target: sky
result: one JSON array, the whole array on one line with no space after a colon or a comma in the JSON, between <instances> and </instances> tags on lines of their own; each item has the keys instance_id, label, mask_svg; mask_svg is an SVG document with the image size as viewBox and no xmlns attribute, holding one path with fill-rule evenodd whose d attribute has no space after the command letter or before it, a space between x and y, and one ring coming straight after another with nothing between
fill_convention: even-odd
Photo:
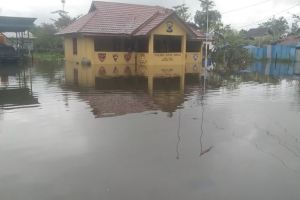
<instances>
[{"instance_id":1,"label":"sky","mask_svg":"<svg viewBox=\"0 0 300 200\"><path fill-rule=\"evenodd\" d=\"M300 0L214 0L217 9L222 15L222 21L226 24L230 24L237 29L247 29L256 27L260 23L265 21L272 16L279 17L284 15L290 22L294 13L300 15ZM36 24L51 22L51 18L57 18L57 14L51 14L52 11L62 9L61 0L0 0L0 16L36 17L37 19ZM196 10L200 9L200 4L198 0L112 0L118 2L151 5L157 5L169 8L184 3L190 8L190 12L194 15ZM69 15L74 17L79 15L83 15L87 13L92 0L66 0L65 10L69 12ZM103 0L108 1L110 0Z\"/></svg>"}]
</instances>

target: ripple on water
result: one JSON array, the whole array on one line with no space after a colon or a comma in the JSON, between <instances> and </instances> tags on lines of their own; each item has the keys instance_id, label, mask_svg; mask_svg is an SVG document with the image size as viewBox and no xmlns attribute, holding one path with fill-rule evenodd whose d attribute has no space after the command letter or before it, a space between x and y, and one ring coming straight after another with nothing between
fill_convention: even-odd
<instances>
[{"instance_id":1,"label":"ripple on water","mask_svg":"<svg viewBox=\"0 0 300 200\"><path fill-rule=\"evenodd\" d=\"M226 194L228 199L234 200L241 199L295 199L290 197L299 197L300 150L299 145L300 91L299 80L255 74L210 75L207 81L207 87L204 94L202 83L198 81L184 84L184 88L154 88L152 92L147 88L126 86L126 89L114 88L95 89L70 82L62 67L48 65L37 65L32 68L31 80L26 70L26 81L19 81L19 76L12 73L5 77L0 73L1 80L0 91L0 161L1 165L0 178L6 181L4 185L0 183L0 199L10 198L17 199L21 196L25 199L54 199L58 196L67 199L82 199L82 193L105 199L100 189L108 189L112 199L117 199L121 196L130 199L153 199L153 195L148 198L143 194L151 194L155 191L155 199L197 199L201 197L209 199L220 199ZM271 195L264 191L272 191Z\"/></svg>"}]
</instances>

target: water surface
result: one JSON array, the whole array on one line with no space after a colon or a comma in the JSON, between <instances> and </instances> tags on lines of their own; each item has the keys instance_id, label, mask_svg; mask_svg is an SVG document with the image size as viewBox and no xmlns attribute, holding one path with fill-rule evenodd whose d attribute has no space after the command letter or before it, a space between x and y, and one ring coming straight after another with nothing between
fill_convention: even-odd
<instances>
[{"instance_id":1,"label":"water surface","mask_svg":"<svg viewBox=\"0 0 300 200\"><path fill-rule=\"evenodd\" d=\"M24 66L0 67L0 200L106 200L161 200L165 199L182 200L202 199L207 200L251 200L255 199L274 200L298 200L300 195L300 85L297 66L277 66L254 64L242 73L223 75L211 74L208 79L207 88L204 93L201 81L187 79L184 87L165 87L168 83L158 82L150 93L146 86L134 81L127 85L119 84L106 87L93 87L67 78L72 77L61 63L35 63L32 67ZM87 78L89 83L95 80Z\"/></svg>"}]
</instances>

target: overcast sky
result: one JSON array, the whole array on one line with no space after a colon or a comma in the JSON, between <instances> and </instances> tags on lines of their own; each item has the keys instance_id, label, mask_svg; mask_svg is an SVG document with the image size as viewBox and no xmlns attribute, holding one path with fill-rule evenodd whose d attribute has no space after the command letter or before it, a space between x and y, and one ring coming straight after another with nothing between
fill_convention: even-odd
<instances>
[{"instance_id":1,"label":"overcast sky","mask_svg":"<svg viewBox=\"0 0 300 200\"><path fill-rule=\"evenodd\" d=\"M242 28L247 29L257 26L257 24L275 15L275 17L283 16L290 20L293 13L294 14L300 14L300 0L215 0L216 7L222 14L222 19L225 24L229 24L238 29ZM38 24L50 21L49 18L54 18L58 17L50 12L63 8L62 7L61 0L0 0L0 15L7 16L12 16L35 17L39 19L35 22ZM170 8L173 6L180 4L185 3L190 7L190 11L193 15L196 10L200 8L199 1L197 0L114 0L112 1L120 2L153 5L158 5ZM66 0L65 10L68 11L71 16L77 16L81 14L86 14L91 4L92 0Z\"/></svg>"}]
</instances>

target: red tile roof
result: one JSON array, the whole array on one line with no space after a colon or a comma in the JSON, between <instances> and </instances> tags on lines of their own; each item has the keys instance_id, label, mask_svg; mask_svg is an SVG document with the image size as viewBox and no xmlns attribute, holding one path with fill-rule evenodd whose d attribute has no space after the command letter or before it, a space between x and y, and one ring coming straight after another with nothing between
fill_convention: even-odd
<instances>
[{"instance_id":1,"label":"red tile roof","mask_svg":"<svg viewBox=\"0 0 300 200\"><path fill-rule=\"evenodd\" d=\"M203 40L205 39L205 35L207 35L202 31L201 31L197 25L193 23L187 23L187 24L189 27L194 33L197 37L196 39L203 39Z\"/></svg>"},{"instance_id":2,"label":"red tile roof","mask_svg":"<svg viewBox=\"0 0 300 200\"><path fill-rule=\"evenodd\" d=\"M100 95L96 93L92 93L80 94L81 98L88 103L91 107L94 114L96 118L108 117L117 116L123 115L131 113L139 113L147 111L155 110L159 110L159 108L147 94L135 94L128 92L130 93L124 93L120 94L116 93L104 93Z\"/></svg>"},{"instance_id":3,"label":"red tile roof","mask_svg":"<svg viewBox=\"0 0 300 200\"><path fill-rule=\"evenodd\" d=\"M89 13L76 21L75 22L58 33L58 35L63 35L67 34L78 33L96 35L120 35L135 36L146 35L152 30L159 25L165 20L172 15L176 16L178 18L173 10L164 8L159 6L152 6L131 4L111 2L93 1ZM193 30L188 27L187 31L194 37L198 36Z\"/></svg>"},{"instance_id":4,"label":"red tile roof","mask_svg":"<svg viewBox=\"0 0 300 200\"><path fill-rule=\"evenodd\" d=\"M171 11L167 11L165 12L159 12L155 13L152 17L141 26L140 26L138 30L137 29L134 35L138 36L139 35L145 35L158 26L171 15L174 13Z\"/></svg>"},{"instance_id":5,"label":"red tile roof","mask_svg":"<svg viewBox=\"0 0 300 200\"><path fill-rule=\"evenodd\" d=\"M86 15L75 21L75 22L68 26L57 34L64 34L77 33L82 32L82 31L86 25L91 19L92 18L93 18L96 13L97 12L91 12Z\"/></svg>"}]
</instances>

